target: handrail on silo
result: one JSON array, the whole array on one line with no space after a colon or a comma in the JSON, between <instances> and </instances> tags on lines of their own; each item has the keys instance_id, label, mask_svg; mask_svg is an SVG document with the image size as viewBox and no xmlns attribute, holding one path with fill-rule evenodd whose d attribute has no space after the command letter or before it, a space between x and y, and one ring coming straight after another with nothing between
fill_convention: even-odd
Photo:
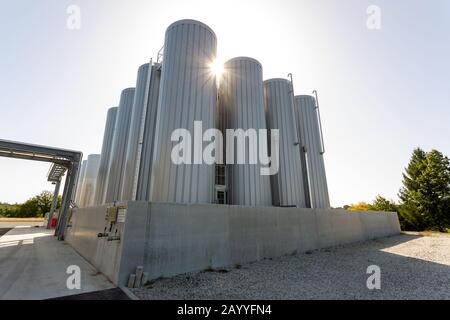
<instances>
[{"instance_id":1,"label":"handrail on silo","mask_svg":"<svg viewBox=\"0 0 450 320\"><path fill-rule=\"evenodd\" d=\"M294 107L295 109L294 92L293 75L294 74L290 73L287 75L290 79L291 85L291 96L292 104L291 102L292 109L291 111L292 115L293 127L295 140L294 143L295 146L300 144L300 139L299 135L296 121L295 112Z\"/></svg>"},{"instance_id":2,"label":"handrail on silo","mask_svg":"<svg viewBox=\"0 0 450 320\"><path fill-rule=\"evenodd\" d=\"M325 149L323 135L321 120L319 105L317 89L312 92L315 96L316 100L316 108L318 116L318 123L320 132L321 144L321 152L322 156L325 152Z\"/></svg>"},{"instance_id":3,"label":"handrail on silo","mask_svg":"<svg viewBox=\"0 0 450 320\"><path fill-rule=\"evenodd\" d=\"M156 63L160 63L163 61L161 60L163 56L164 45L158 52L157 55L157 59Z\"/></svg>"},{"instance_id":4,"label":"handrail on silo","mask_svg":"<svg viewBox=\"0 0 450 320\"><path fill-rule=\"evenodd\" d=\"M152 76L153 64L153 60L154 59L150 58L149 65L145 87L144 103L144 107L142 111L140 126L138 140L138 144L136 154L135 170L134 175L132 189L132 200L137 200L137 196L139 177L141 165L142 153L143 146L147 114L148 103L150 91L150 84Z\"/></svg>"}]
</instances>

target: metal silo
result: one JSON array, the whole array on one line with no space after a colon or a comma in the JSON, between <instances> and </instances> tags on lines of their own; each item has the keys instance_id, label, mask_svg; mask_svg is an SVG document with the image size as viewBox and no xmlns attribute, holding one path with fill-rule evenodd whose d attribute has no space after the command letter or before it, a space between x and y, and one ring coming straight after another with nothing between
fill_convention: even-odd
<instances>
[{"instance_id":1,"label":"metal silo","mask_svg":"<svg viewBox=\"0 0 450 320\"><path fill-rule=\"evenodd\" d=\"M127 146L131 115L135 92L135 88L128 88L122 91L120 101L112 144L111 157L108 170L105 192L105 203L110 203L116 201L120 201L123 174L125 165L125 155Z\"/></svg>"},{"instance_id":2,"label":"metal silo","mask_svg":"<svg viewBox=\"0 0 450 320\"><path fill-rule=\"evenodd\" d=\"M157 115L158 104L161 73L161 66L158 64L151 67L150 83L147 104L147 108L145 116L145 123L143 131L141 132L142 136L142 143L141 156L139 162L139 168L137 168L138 176L138 182L134 181L135 192L133 192L134 199L140 201L150 201L150 185L152 173L153 154L155 141L155 135Z\"/></svg>"},{"instance_id":3,"label":"metal silo","mask_svg":"<svg viewBox=\"0 0 450 320\"><path fill-rule=\"evenodd\" d=\"M108 169L110 161L111 155L112 144L116 121L118 108L114 107L109 109L107 113L107 117L103 139L102 147L101 156L97 178L96 182L96 186L94 198L94 205L100 205L105 203L104 194L105 196L105 188L107 177Z\"/></svg>"},{"instance_id":4,"label":"metal silo","mask_svg":"<svg viewBox=\"0 0 450 320\"><path fill-rule=\"evenodd\" d=\"M75 198L75 202L79 207L82 192L83 182L86 168L87 160L83 160L81 166L80 172L78 178L76 190Z\"/></svg>"},{"instance_id":5,"label":"metal silo","mask_svg":"<svg viewBox=\"0 0 450 320\"><path fill-rule=\"evenodd\" d=\"M326 176L323 155L324 151L323 144L319 122L318 112L315 98L308 95L303 95L299 96L295 96L295 109L297 125L301 139L302 148L301 152L303 152L306 160L308 176L309 194L312 208L329 208L330 204Z\"/></svg>"},{"instance_id":6,"label":"metal silo","mask_svg":"<svg viewBox=\"0 0 450 320\"><path fill-rule=\"evenodd\" d=\"M88 157L84 175L83 183L79 207L88 207L93 205L94 201L95 185L98 173L100 162L100 154L92 154L88 156Z\"/></svg>"},{"instance_id":7,"label":"metal silo","mask_svg":"<svg viewBox=\"0 0 450 320\"><path fill-rule=\"evenodd\" d=\"M148 63L141 66L138 71L136 89L131 117L130 130L128 139L124 173L123 174L123 182L121 194L121 200L136 200L137 194L137 185L139 178L139 174L142 155L144 155L143 162L142 175L144 180L150 177L151 172L152 152L149 159L147 155L149 144L152 151L155 126L157 105L159 89L159 77L160 79L159 65L150 67Z\"/></svg>"},{"instance_id":8,"label":"metal silo","mask_svg":"<svg viewBox=\"0 0 450 320\"><path fill-rule=\"evenodd\" d=\"M261 64L255 59L244 57L239 57L230 60L224 64L224 72L220 83L219 106L224 113L226 118L225 123L227 129L242 129L246 131L249 129L267 129L264 107L264 94L262 70ZM250 152L254 153L255 149L249 147L248 138L245 145L246 157L246 164L237 164L237 154L234 155L234 164L230 164L227 158L229 196L229 203L235 205L260 206L272 206L271 194L270 176L262 176L260 170L261 166L259 161L255 164L249 164ZM226 141L227 148L232 142ZM227 153L226 158L231 156Z\"/></svg>"},{"instance_id":9,"label":"metal silo","mask_svg":"<svg viewBox=\"0 0 450 320\"><path fill-rule=\"evenodd\" d=\"M215 117L217 102L216 78L210 68L216 57L217 43L215 34L206 24L193 20L181 20L170 25L166 32L162 66L162 70L157 120L156 139L151 185L151 200L162 202L193 203L212 203L214 198L214 172L215 166L206 164L196 157L191 157L191 164L174 164L171 158L172 148L179 143L171 141L171 136L175 129L187 129L194 139L194 121L201 121L203 131L215 127ZM197 150L206 145L208 143L200 143Z\"/></svg>"},{"instance_id":10,"label":"metal silo","mask_svg":"<svg viewBox=\"0 0 450 320\"><path fill-rule=\"evenodd\" d=\"M132 200L133 187L135 179L136 166L138 154L140 135L142 124L142 117L145 110L146 99L148 92L148 86L149 64L147 63L139 67L138 72L133 105L131 115L125 161L125 165L123 173L123 180L120 199L123 200Z\"/></svg>"},{"instance_id":11,"label":"metal silo","mask_svg":"<svg viewBox=\"0 0 450 320\"><path fill-rule=\"evenodd\" d=\"M291 82L285 79L271 79L264 82L265 101L267 125L269 129L279 129L279 169L278 174L271 176L272 201L275 206L291 206L306 207L305 194L303 186L303 176L301 160L299 156L300 152L300 145L294 115L294 97Z\"/></svg>"}]
</instances>

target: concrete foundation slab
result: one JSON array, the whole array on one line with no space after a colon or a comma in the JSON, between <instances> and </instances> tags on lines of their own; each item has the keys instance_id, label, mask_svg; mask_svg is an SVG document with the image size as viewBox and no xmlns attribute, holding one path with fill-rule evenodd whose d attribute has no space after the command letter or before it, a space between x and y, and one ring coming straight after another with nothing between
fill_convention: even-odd
<instances>
[{"instance_id":1,"label":"concrete foundation slab","mask_svg":"<svg viewBox=\"0 0 450 320\"><path fill-rule=\"evenodd\" d=\"M11 230L0 238L0 299L13 300L44 299L77 294L113 288L113 284L109 281L65 242L57 241L53 235L55 231L41 228L21 226ZM66 274L67 268L72 265L79 266L81 273L81 289L68 290L66 283L70 274Z\"/></svg>"}]
</instances>

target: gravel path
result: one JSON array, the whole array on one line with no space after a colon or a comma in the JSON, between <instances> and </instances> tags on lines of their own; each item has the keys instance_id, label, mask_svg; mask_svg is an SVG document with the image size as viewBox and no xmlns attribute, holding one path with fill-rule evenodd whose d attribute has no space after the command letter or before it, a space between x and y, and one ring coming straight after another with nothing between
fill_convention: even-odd
<instances>
[{"instance_id":1,"label":"gravel path","mask_svg":"<svg viewBox=\"0 0 450 320\"><path fill-rule=\"evenodd\" d=\"M392 237L315 251L271 260L266 260L246 265L216 271L185 274L171 278L157 280L143 289L133 289L133 293L141 299L450 299L450 235L436 234L427 237L409 233ZM378 265L381 270L381 290L367 290L366 282L370 274L365 274L369 265Z\"/></svg>"}]
</instances>

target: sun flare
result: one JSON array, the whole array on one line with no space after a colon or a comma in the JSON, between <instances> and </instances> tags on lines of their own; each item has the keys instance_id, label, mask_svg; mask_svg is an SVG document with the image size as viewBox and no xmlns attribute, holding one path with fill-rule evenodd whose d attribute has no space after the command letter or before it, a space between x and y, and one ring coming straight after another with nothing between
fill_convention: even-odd
<instances>
[{"instance_id":1,"label":"sun flare","mask_svg":"<svg viewBox=\"0 0 450 320\"><path fill-rule=\"evenodd\" d=\"M222 62L216 59L216 60L211 63L210 66L210 67L212 74L219 78L223 73L224 71L224 67Z\"/></svg>"}]
</instances>

